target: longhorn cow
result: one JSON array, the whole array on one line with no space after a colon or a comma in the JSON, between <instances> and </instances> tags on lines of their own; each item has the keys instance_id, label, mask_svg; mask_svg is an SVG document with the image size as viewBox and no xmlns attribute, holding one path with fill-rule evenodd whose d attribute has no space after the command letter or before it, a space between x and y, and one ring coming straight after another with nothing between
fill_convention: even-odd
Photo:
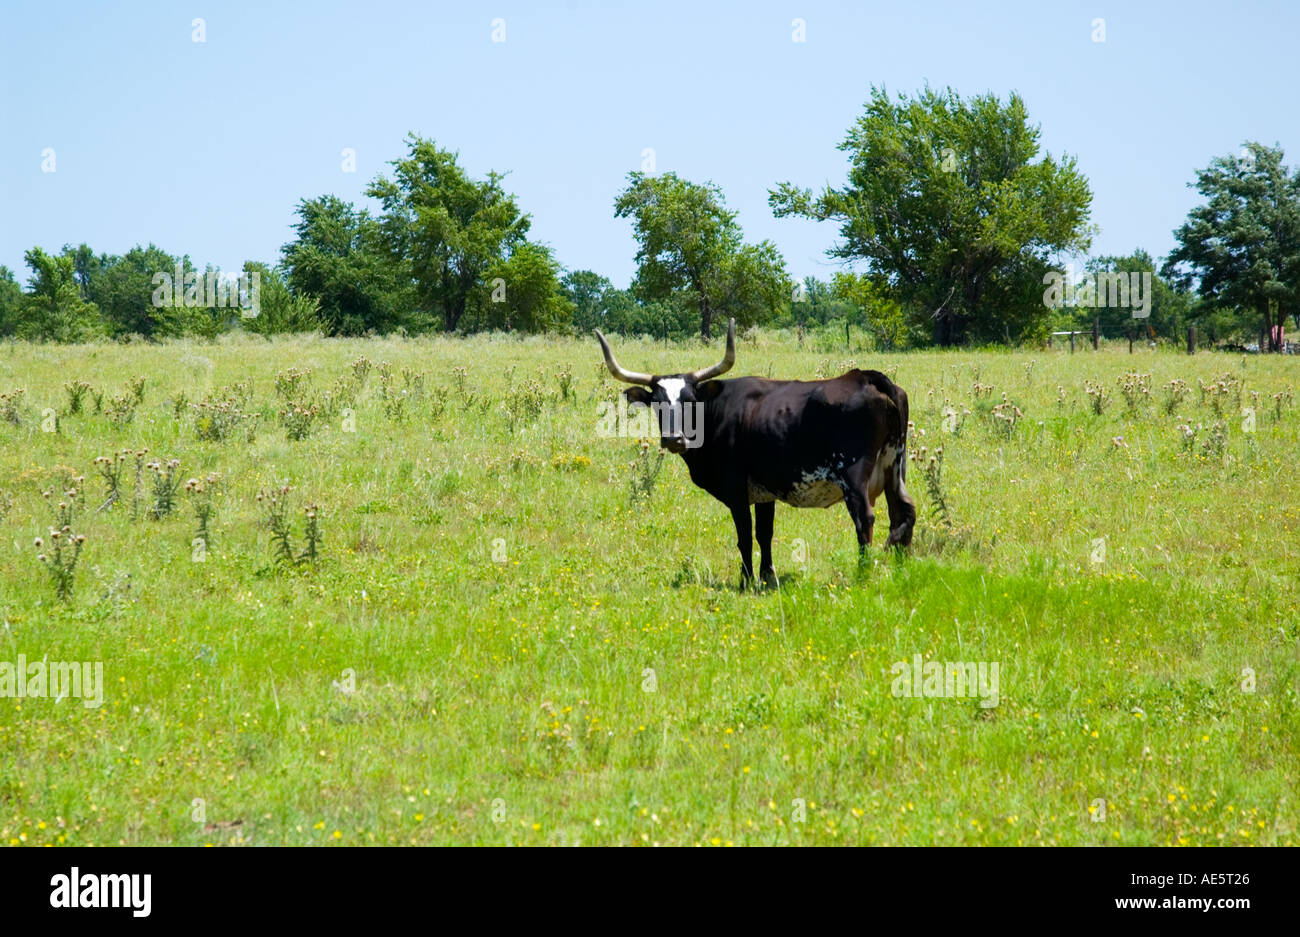
<instances>
[{"instance_id":1,"label":"longhorn cow","mask_svg":"<svg viewBox=\"0 0 1300 937\"><path fill-rule=\"evenodd\" d=\"M720 364L670 376L628 371L619 365L601 331L595 330L609 372L620 381L633 385L623 392L630 405L646 405L659 416L661 448L683 456L693 482L731 509L742 563L742 587L752 580L752 533L756 529L760 552L760 575L765 584L775 580L771 549L776 501L796 507L828 507L844 501L855 528L861 553L872 543L876 498L884 492L891 526L887 545L907 546L911 540L917 513L905 486L909 413L907 394L880 371L853 369L838 377L819 381L785 381L750 377L716 380L735 365L735 320L729 320L725 354ZM689 406L698 414L697 438L688 435L682 409Z\"/></svg>"}]
</instances>

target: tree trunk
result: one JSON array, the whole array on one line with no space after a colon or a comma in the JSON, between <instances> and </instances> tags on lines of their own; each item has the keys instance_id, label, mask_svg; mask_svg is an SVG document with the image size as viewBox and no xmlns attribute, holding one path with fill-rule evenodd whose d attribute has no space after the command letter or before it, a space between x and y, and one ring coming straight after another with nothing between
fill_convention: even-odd
<instances>
[{"instance_id":1,"label":"tree trunk","mask_svg":"<svg viewBox=\"0 0 1300 937\"><path fill-rule=\"evenodd\" d=\"M706 342L711 340L712 310L709 303L708 297L701 290L700 297L700 311L701 315L702 337Z\"/></svg>"},{"instance_id":2,"label":"tree trunk","mask_svg":"<svg viewBox=\"0 0 1300 937\"><path fill-rule=\"evenodd\" d=\"M462 294L450 305L444 308L444 325L445 331L449 333L454 332L459 322L465 311L466 305L466 297Z\"/></svg>"}]
</instances>

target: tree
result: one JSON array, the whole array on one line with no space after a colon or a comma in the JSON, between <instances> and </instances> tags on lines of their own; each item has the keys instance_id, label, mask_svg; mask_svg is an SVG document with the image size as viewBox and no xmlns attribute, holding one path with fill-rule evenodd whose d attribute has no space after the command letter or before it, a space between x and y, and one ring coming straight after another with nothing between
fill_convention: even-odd
<instances>
[{"instance_id":1,"label":"tree","mask_svg":"<svg viewBox=\"0 0 1300 937\"><path fill-rule=\"evenodd\" d=\"M513 196L502 189L503 174L490 172L485 180L472 180L458 163L456 153L438 148L432 141L408 135L409 157L393 161L394 179L378 176L366 190L369 196L379 199L385 210L379 226L389 251L415 286L417 301L425 308L437 312L447 333L457 329L473 294L482 286L486 272L524 240L532 221L520 211Z\"/></svg>"},{"instance_id":2,"label":"tree","mask_svg":"<svg viewBox=\"0 0 1300 937\"><path fill-rule=\"evenodd\" d=\"M475 315L473 327L530 332L556 331L568 327L572 320L574 307L560 283L561 270L549 247L528 241L517 244L508 257L497 260L486 271L484 283L476 290L472 303Z\"/></svg>"},{"instance_id":3,"label":"tree","mask_svg":"<svg viewBox=\"0 0 1300 937\"><path fill-rule=\"evenodd\" d=\"M360 335L367 332L386 333L399 327L418 332L432 320L411 311L416 302L412 282L385 247L378 222L367 213L331 195L300 201L297 209L296 240L284 246L282 254L288 286L294 295L318 298L320 327L330 335Z\"/></svg>"},{"instance_id":4,"label":"tree","mask_svg":"<svg viewBox=\"0 0 1300 937\"><path fill-rule=\"evenodd\" d=\"M16 281L14 273L5 266L0 265L0 338L12 336L17 331L23 294L20 286Z\"/></svg>"},{"instance_id":5,"label":"tree","mask_svg":"<svg viewBox=\"0 0 1300 937\"><path fill-rule=\"evenodd\" d=\"M246 331L265 336L276 334L291 334L323 331L323 324L319 314L320 304L317 298L305 292L292 293L287 282L284 269L273 269L263 263L248 261L243 265L243 273L251 277L256 273L258 288L258 309L256 315L247 316L241 315L242 326Z\"/></svg>"},{"instance_id":6,"label":"tree","mask_svg":"<svg viewBox=\"0 0 1300 937\"><path fill-rule=\"evenodd\" d=\"M776 217L794 216L839 221L841 240L827 254L842 261L865 260L869 274L903 304L914 326L932 328L934 342L947 346L969 339L995 340L1022 336L1044 327L1040 274L1054 253L1085 250L1090 242L1090 190L1072 158L1054 159L1048 154L1039 159L1039 128L1029 125L1023 100L1013 93L1005 105L993 94L962 100L951 88L941 93L928 88L914 99L890 99L883 88L873 88L864 112L839 148L851 156L849 178L842 188L827 188L819 195L784 182L768 194Z\"/></svg>"},{"instance_id":7,"label":"tree","mask_svg":"<svg viewBox=\"0 0 1300 937\"><path fill-rule=\"evenodd\" d=\"M629 185L615 200L616 217L631 219L639 246L635 291L642 300L666 301L683 292L699 310L701 336L709 340L714 315L734 316L739 326L749 325L770 318L789 297L791 284L779 252L769 241L744 246L735 213L726 209L721 191L713 183L698 184L682 179L672 172L657 175L635 172L628 175Z\"/></svg>"},{"instance_id":8,"label":"tree","mask_svg":"<svg viewBox=\"0 0 1300 937\"><path fill-rule=\"evenodd\" d=\"M614 330L608 320L608 296L612 295L615 289L608 278L589 270L579 270L566 273L561 282L561 287L573 307L572 322L574 330L580 335L588 335L593 329Z\"/></svg>"},{"instance_id":9,"label":"tree","mask_svg":"<svg viewBox=\"0 0 1300 937\"><path fill-rule=\"evenodd\" d=\"M1145 250L1138 249L1129 255L1121 257L1107 256L1090 260L1085 266L1085 274L1089 276L1111 273L1151 275L1151 293L1146 297L1148 317L1137 319L1133 317L1133 301L1129 307L1102 305L1077 310L1072 324L1076 327L1090 327L1095 317L1103 334L1116 337L1128 335L1131 330L1138 337L1162 337L1176 342L1182 339L1192 311L1192 295L1186 291L1177 289L1157 271L1155 262Z\"/></svg>"},{"instance_id":10,"label":"tree","mask_svg":"<svg viewBox=\"0 0 1300 937\"><path fill-rule=\"evenodd\" d=\"M71 254L51 255L37 246L25 252L25 262L32 272L19 312L16 334L19 338L38 341L77 342L102 334L102 321L94 304L83 300L76 276L75 260Z\"/></svg>"},{"instance_id":11,"label":"tree","mask_svg":"<svg viewBox=\"0 0 1300 937\"><path fill-rule=\"evenodd\" d=\"M111 335L118 338L130 335L139 335L149 339L185 333L186 319L181 310L173 307L154 307L152 299L155 288L154 274L162 273L172 277L178 260L151 243L148 247L135 246L121 257L102 254L96 259L84 244L73 253L79 281L83 286L83 295L96 304ZM187 261L181 261L184 269L188 267Z\"/></svg>"},{"instance_id":12,"label":"tree","mask_svg":"<svg viewBox=\"0 0 1300 937\"><path fill-rule=\"evenodd\" d=\"M1187 221L1174 232L1178 245L1166 260L1163 272L1185 288L1195 283L1199 295L1213 307L1234 309L1244 316L1256 316L1263 326L1265 345L1269 350L1280 351L1281 328L1287 315L1300 312L1300 173L1283 166L1283 149L1248 141L1241 157L1216 157L1206 169L1198 171L1194 187L1208 201L1190 211Z\"/></svg>"},{"instance_id":13,"label":"tree","mask_svg":"<svg viewBox=\"0 0 1300 937\"><path fill-rule=\"evenodd\" d=\"M835 274L832 287L833 295L859 309L858 320L884 350L894 350L903 347L907 340L907 325L901 305L888 295L888 291L883 289L871 278L850 272L840 272Z\"/></svg>"}]
</instances>

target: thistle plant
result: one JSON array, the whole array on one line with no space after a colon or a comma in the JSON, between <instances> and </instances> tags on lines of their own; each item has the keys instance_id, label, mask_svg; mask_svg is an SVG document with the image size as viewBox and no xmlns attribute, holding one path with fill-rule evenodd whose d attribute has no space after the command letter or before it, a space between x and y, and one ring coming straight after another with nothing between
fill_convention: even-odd
<instances>
[{"instance_id":1,"label":"thistle plant","mask_svg":"<svg viewBox=\"0 0 1300 937\"><path fill-rule=\"evenodd\" d=\"M106 489L106 498L95 513L99 513L109 508L119 500L121 493L120 488L122 476L127 462L133 453L131 449L123 449L114 456L98 456L94 461L95 466L105 483Z\"/></svg>"},{"instance_id":2,"label":"thistle plant","mask_svg":"<svg viewBox=\"0 0 1300 937\"><path fill-rule=\"evenodd\" d=\"M64 388L68 398L68 415L79 415L82 411L84 398L91 389L91 385L87 382L78 380L63 383Z\"/></svg>"},{"instance_id":3,"label":"thistle plant","mask_svg":"<svg viewBox=\"0 0 1300 937\"><path fill-rule=\"evenodd\" d=\"M1226 447L1227 440L1226 427L1223 421L1219 420L1212 425L1201 444L1201 454L1208 459L1216 459L1221 457Z\"/></svg>"},{"instance_id":4,"label":"thistle plant","mask_svg":"<svg viewBox=\"0 0 1300 937\"><path fill-rule=\"evenodd\" d=\"M387 362L381 362L379 367L380 383L380 396L385 416L394 422L401 422L404 416L405 407L408 397L408 390L404 388L400 390L396 388L391 365Z\"/></svg>"},{"instance_id":5,"label":"thistle plant","mask_svg":"<svg viewBox=\"0 0 1300 937\"><path fill-rule=\"evenodd\" d=\"M299 562L310 562L314 563L318 556L323 540L319 519L319 505L311 504L304 509L305 519L304 535L305 543L304 549L298 558Z\"/></svg>"},{"instance_id":6,"label":"thistle plant","mask_svg":"<svg viewBox=\"0 0 1300 937\"><path fill-rule=\"evenodd\" d=\"M312 371L311 368L303 368L291 367L277 372L274 383L275 393L287 401L291 401L298 397L299 386L310 381Z\"/></svg>"},{"instance_id":7,"label":"thistle plant","mask_svg":"<svg viewBox=\"0 0 1300 937\"><path fill-rule=\"evenodd\" d=\"M44 565L48 571L58 599L64 602L71 601L75 579L75 569L87 537L73 529L74 517L81 492L78 486L83 479L79 477L73 479L73 486L63 492L62 500L54 501L55 488L43 492L43 498L53 506L54 522L49 528L48 538L36 537L34 541L38 561Z\"/></svg>"},{"instance_id":8,"label":"thistle plant","mask_svg":"<svg viewBox=\"0 0 1300 937\"><path fill-rule=\"evenodd\" d=\"M13 497L11 493L7 491L0 490L0 524L3 524L11 511L13 506Z\"/></svg>"},{"instance_id":9,"label":"thistle plant","mask_svg":"<svg viewBox=\"0 0 1300 937\"><path fill-rule=\"evenodd\" d=\"M951 531L955 531L957 527L951 510L947 504L942 482L942 470L944 454L943 445L938 446L932 453L923 445L911 452L911 458L920 470L926 486L930 511Z\"/></svg>"},{"instance_id":10,"label":"thistle plant","mask_svg":"<svg viewBox=\"0 0 1300 937\"><path fill-rule=\"evenodd\" d=\"M1198 379L1202 406L1208 403L1216 416L1222 417L1226 405L1230 398L1234 400L1236 410L1240 409L1242 396L1244 388L1240 379L1231 372L1225 372L1207 383Z\"/></svg>"},{"instance_id":11,"label":"thistle plant","mask_svg":"<svg viewBox=\"0 0 1300 937\"><path fill-rule=\"evenodd\" d=\"M307 438L311 433L314 424L321 411L320 407L314 404L300 403L291 403L280 414L281 421L286 433L286 438L291 441L300 441Z\"/></svg>"},{"instance_id":12,"label":"thistle plant","mask_svg":"<svg viewBox=\"0 0 1300 937\"><path fill-rule=\"evenodd\" d=\"M1116 382L1125 401L1127 413L1136 414L1139 409L1150 402L1150 381L1151 375L1134 372L1124 373Z\"/></svg>"},{"instance_id":13,"label":"thistle plant","mask_svg":"<svg viewBox=\"0 0 1300 937\"><path fill-rule=\"evenodd\" d=\"M304 549L299 553L295 553L292 528L289 518L291 485L283 484L269 491L263 490L258 492L256 499L263 509L267 525L271 533L271 548L275 562L283 565L296 566L305 563L314 563L320 554L323 538L320 523L320 510L318 505L310 504L305 508Z\"/></svg>"},{"instance_id":14,"label":"thistle plant","mask_svg":"<svg viewBox=\"0 0 1300 937\"><path fill-rule=\"evenodd\" d=\"M1010 436L1014 433L1015 427L1024 416L1022 411L1008 397L1007 393L1003 391L1001 403L993 407L990 416L995 421L995 425L1001 427L1006 436Z\"/></svg>"},{"instance_id":15,"label":"thistle plant","mask_svg":"<svg viewBox=\"0 0 1300 937\"><path fill-rule=\"evenodd\" d=\"M145 465L145 459L148 453L148 448L142 448L134 453L134 477L131 519L135 523L139 518L140 510L144 495L144 486L143 473Z\"/></svg>"},{"instance_id":16,"label":"thistle plant","mask_svg":"<svg viewBox=\"0 0 1300 937\"><path fill-rule=\"evenodd\" d=\"M146 379L143 375L127 381L127 391L137 406L144 402Z\"/></svg>"},{"instance_id":17,"label":"thistle plant","mask_svg":"<svg viewBox=\"0 0 1300 937\"><path fill-rule=\"evenodd\" d=\"M177 493L182 483L179 473L180 462L177 458L164 461L158 459L145 466L153 472L152 495L152 504L149 510L149 517L154 520L161 520L174 511Z\"/></svg>"},{"instance_id":18,"label":"thistle plant","mask_svg":"<svg viewBox=\"0 0 1300 937\"><path fill-rule=\"evenodd\" d=\"M458 395L462 397L466 397L468 385L468 371L466 367L462 366L454 366L451 371L453 384Z\"/></svg>"},{"instance_id":19,"label":"thistle plant","mask_svg":"<svg viewBox=\"0 0 1300 937\"><path fill-rule=\"evenodd\" d=\"M1101 415L1109 404L1111 400L1111 394L1100 381L1085 380L1085 393L1095 415Z\"/></svg>"},{"instance_id":20,"label":"thistle plant","mask_svg":"<svg viewBox=\"0 0 1300 937\"><path fill-rule=\"evenodd\" d=\"M1289 410L1292 404L1293 396L1292 391L1289 387L1282 391L1272 395L1274 405L1276 420L1281 421L1284 409Z\"/></svg>"},{"instance_id":21,"label":"thistle plant","mask_svg":"<svg viewBox=\"0 0 1300 937\"><path fill-rule=\"evenodd\" d=\"M192 405L195 415L194 427L196 435L200 440L222 442L232 438L239 430L243 429L246 441L252 442L255 437L257 414L247 412L246 408L251 395L251 386L242 382L222 389Z\"/></svg>"},{"instance_id":22,"label":"thistle plant","mask_svg":"<svg viewBox=\"0 0 1300 937\"><path fill-rule=\"evenodd\" d=\"M210 522L215 510L214 497L220 482L220 474L211 472L203 478L191 478L185 482L184 491L189 497L194 513L197 525L195 534L193 539L202 541L205 550L211 547Z\"/></svg>"},{"instance_id":23,"label":"thistle plant","mask_svg":"<svg viewBox=\"0 0 1300 937\"><path fill-rule=\"evenodd\" d=\"M410 397L422 397L424 393L424 387L425 373L406 367L402 367L402 374L404 387Z\"/></svg>"},{"instance_id":24,"label":"thistle plant","mask_svg":"<svg viewBox=\"0 0 1300 937\"><path fill-rule=\"evenodd\" d=\"M1186 381L1179 379L1172 379L1164 385L1163 409L1166 413L1172 415L1185 399L1190 389Z\"/></svg>"},{"instance_id":25,"label":"thistle plant","mask_svg":"<svg viewBox=\"0 0 1300 937\"><path fill-rule=\"evenodd\" d=\"M653 448L649 439L643 439L639 441L634 459L628 463L631 470L629 478L629 503L634 504L641 500L650 498L665 458L663 451Z\"/></svg>"},{"instance_id":26,"label":"thistle plant","mask_svg":"<svg viewBox=\"0 0 1300 937\"><path fill-rule=\"evenodd\" d=\"M574 398L575 394L573 383L573 373L571 367L566 363L554 374L559 385L560 393L560 400L567 401Z\"/></svg>"},{"instance_id":27,"label":"thistle plant","mask_svg":"<svg viewBox=\"0 0 1300 937\"><path fill-rule=\"evenodd\" d=\"M0 421L6 422L16 425L21 424L20 408L26 389L19 388L6 393L0 393Z\"/></svg>"},{"instance_id":28,"label":"thistle plant","mask_svg":"<svg viewBox=\"0 0 1300 937\"><path fill-rule=\"evenodd\" d=\"M117 428L121 428L132 422L139 401L133 393L128 392L111 398L105 411L111 423Z\"/></svg>"},{"instance_id":29,"label":"thistle plant","mask_svg":"<svg viewBox=\"0 0 1300 937\"><path fill-rule=\"evenodd\" d=\"M541 385L536 380L527 379L517 388L508 391L502 405L502 409L511 432L515 432L518 427L531 423L537 419L545 402L545 395Z\"/></svg>"}]
</instances>

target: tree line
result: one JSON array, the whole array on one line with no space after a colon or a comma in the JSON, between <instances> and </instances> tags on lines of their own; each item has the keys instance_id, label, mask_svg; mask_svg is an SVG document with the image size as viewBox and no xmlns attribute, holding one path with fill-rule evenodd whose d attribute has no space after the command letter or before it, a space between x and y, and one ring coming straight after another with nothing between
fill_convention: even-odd
<instances>
[{"instance_id":1,"label":"tree line","mask_svg":"<svg viewBox=\"0 0 1300 937\"><path fill-rule=\"evenodd\" d=\"M1019 95L961 97L950 88L894 97L876 87L840 146L850 159L847 180L818 192L782 181L768 193L774 215L834 222L839 237L826 253L844 268L828 279L791 280L779 250L769 241L748 243L720 188L667 173L630 172L613 212L630 223L637 245L635 280L624 290L596 271L564 269L550 247L530 237L531 221L497 171L475 179L460 165L457 154L415 134L406 138L406 154L366 187L376 213L329 194L299 201L293 236L274 265L250 261L239 272L258 275L260 294L256 317L203 301L159 302L159 274L193 280L219 273L149 243L119 255L97 254L85 244L51 253L35 246L23 257L29 272L25 287L0 266L0 338L70 342L103 338L152 340L189 335L211 337L236 327L261 334L314 331L329 335L486 331L587 333L594 329L667 338L712 337L716 321L805 329L858 326L882 349L1041 341L1051 331L1101 324L1103 333L1175 340L1194 324L1213 342L1260 336L1265 348L1278 348L1284 326L1300 313L1300 172L1284 165L1282 149L1248 141L1238 155L1215 158L1191 182L1202 199L1175 233L1176 248L1160 261L1143 251L1088 260L1082 275L1151 274L1142 318L1088 294L1078 303L1049 303L1046 288L1061 257L1086 255L1093 238L1090 185L1073 158L1041 152L1040 135Z\"/></svg>"}]
</instances>

